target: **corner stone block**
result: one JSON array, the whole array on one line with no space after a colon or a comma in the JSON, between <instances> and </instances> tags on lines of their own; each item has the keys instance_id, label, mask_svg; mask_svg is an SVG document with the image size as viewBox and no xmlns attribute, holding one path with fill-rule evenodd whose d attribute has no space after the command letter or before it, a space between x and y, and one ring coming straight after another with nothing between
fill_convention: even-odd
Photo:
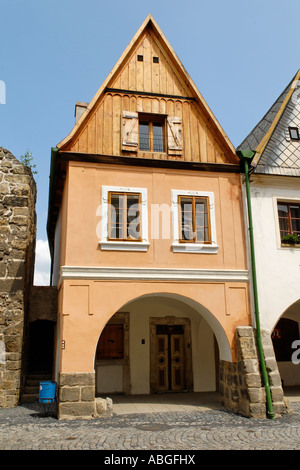
<instances>
[{"instance_id":1,"label":"corner stone block","mask_svg":"<svg viewBox=\"0 0 300 470\"><path fill-rule=\"evenodd\" d=\"M60 376L60 385L61 387L66 386L94 386L95 384L95 373L61 373Z\"/></svg>"},{"instance_id":2,"label":"corner stone block","mask_svg":"<svg viewBox=\"0 0 300 470\"><path fill-rule=\"evenodd\" d=\"M69 402L65 403L60 403L58 406L58 419L62 420L83 419L93 419L95 414L95 406L94 402Z\"/></svg>"},{"instance_id":3,"label":"corner stone block","mask_svg":"<svg viewBox=\"0 0 300 470\"><path fill-rule=\"evenodd\" d=\"M59 380L58 420L59 419L63 420L78 419L91 419L96 416L95 389L95 372L91 373L61 373Z\"/></svg>"}]
</instances>

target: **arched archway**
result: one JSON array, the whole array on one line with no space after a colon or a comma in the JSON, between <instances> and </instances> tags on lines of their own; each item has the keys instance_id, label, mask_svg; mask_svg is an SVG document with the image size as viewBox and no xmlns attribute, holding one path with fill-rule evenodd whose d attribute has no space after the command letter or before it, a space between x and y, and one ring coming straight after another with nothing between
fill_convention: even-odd
<instances>
[{"instance_id":1,"label":"arched archway","mask_svg":"<svg viewBox=\"0 0 300 470\"><path fill-rule=\"evenodd\" d=\"M289 387L300 387L300 366L299 361L300 355L299 351L300 329L300 299L288 307L279 319L273 329L271 334L275 355L283 386L285 389Z\"/></svg>"},{"instance_id":2,"label":"arched archway","mask_svg":"<svg viewBox=\"0 0 300 470\"><path fill-rule=\"evenodd\" d=\"M170 293L154 293L140 296L124 304L110 319L106 324L99 338L95 355L96 391L98 395L115 392L122 393L141 394L155 392L186 391L215 391L218 387L218 371L219 359L232 361L231 349L226 335L221 325L210 311L202 305L191 299L178 294Z\"/></svg>"}]
</instances>

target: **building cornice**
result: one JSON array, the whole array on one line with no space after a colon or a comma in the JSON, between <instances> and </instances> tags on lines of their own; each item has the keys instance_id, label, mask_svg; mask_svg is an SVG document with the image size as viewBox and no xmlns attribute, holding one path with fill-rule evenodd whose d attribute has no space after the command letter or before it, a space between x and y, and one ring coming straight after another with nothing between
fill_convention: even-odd
<instances>
[{"instance_id":1,"label":"building cornice","mask_svg":"<svg viewBox=\"0 0 300 470\"><path fill-rule=\"evenodd\" d=\"M248 270L222 270L200 269L141 268L131 267L98 267L62 266L60 272L60 282L67 280L82 280L103 281L107 280L122 281L148 281L167 282L171 281L180 282L249 282L249 274Z\"/></svg>"}]
</instances>

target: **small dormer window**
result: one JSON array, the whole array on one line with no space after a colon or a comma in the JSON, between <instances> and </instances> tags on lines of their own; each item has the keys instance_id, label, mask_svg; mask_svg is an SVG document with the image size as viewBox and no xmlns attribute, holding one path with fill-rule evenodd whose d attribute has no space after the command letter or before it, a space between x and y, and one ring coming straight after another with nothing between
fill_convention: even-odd
<instances>
[{"instance_id":1,"label":"small dormer window","mask_svg":"<svg viewBox=\"0 0 300 470\"><path fill-rule=\"evenodd\" d=\"M300 130L296 127L289 127L289 134L291 139L294 140L300 140L299 131Z\"/></svg>"},{"instance_id":2,"label":"small dormer window","mask_svg":"<svg viewBox=\"0 0 300 470\"><path fill-rule=\"evenodd\" d=\"M139 115L139 148L141 151L160 152L166 152L165 137L165 116L155 115Z\"/></svg>"}]
</instances>

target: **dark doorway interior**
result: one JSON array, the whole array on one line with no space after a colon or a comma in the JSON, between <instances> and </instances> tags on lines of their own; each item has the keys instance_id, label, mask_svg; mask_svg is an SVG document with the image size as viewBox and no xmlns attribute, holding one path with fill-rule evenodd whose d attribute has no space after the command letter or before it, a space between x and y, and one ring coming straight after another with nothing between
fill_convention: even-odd
<instances>
[{"instance_id":1,"label":"dark doorway interior","mask_svg":"<svg viewBox=\"0 0 300 470\"><path fill-rule=\"evenodd\" d=\"M43 373L52 374L53 365L54 332L54 322L46 320L37 320L29 324L29 346L28 369L28 373Z\"/></svg>"}]
</instances>

